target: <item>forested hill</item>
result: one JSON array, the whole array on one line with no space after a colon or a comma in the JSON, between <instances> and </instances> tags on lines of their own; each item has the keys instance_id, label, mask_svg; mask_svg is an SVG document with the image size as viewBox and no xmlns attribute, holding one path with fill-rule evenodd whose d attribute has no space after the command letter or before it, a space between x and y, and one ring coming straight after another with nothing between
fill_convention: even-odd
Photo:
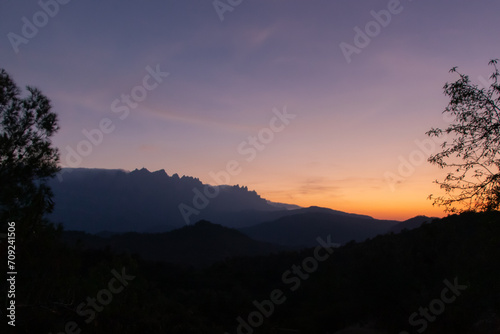
<instances>
[{"instance_id":1,"label":"forested hill","mask_svg":"<svg viewBox=\"0 0 500 334\"><path fill-rule=\"evenodd\" d=\"M248 256L265 255L275 252L287 250L288 248L263 242L255 241L242 233L235 230L205 221L200 221L195 224L169 232L152 234L131 232L103 237L82 232L70 231L63 232L63 240L69 245L75 245L80 244L83 249L103 249L108 248L114 252L121 253L136 254L145 260L158 261L183 265L201 267L236 256Z\"/></svg>"},{"instance_id":2,"label":"forested hill","mask_svg":"<svg viewBox=\"0 0 500 334\"><path fill-rule=\"evenodd\" d=\"M296 333L319 334L332 333L351 327L369 329L368 333L442 333L491 334L500 332L500 213L473 214L469 213L433 221L413 230L379 236L361 243L351 242L330 252L313 248L297 252L286 252L256 257L240 257L226 260L203 269L189 269L164 263L152 263L130 255L119 255L108 249L96 251L73 248L47 240L19 251L19 260L23 265L23 275L18 276L16 295L18 306L18 333L63 333L66 323L73 322L85 333L142 333L146 332L180 334L237 333L242 320L248 325L250 314L263 311L256 306L272 298L278 301L257 326L245 332L276 333L276 328L292 329ZM122 272L130 277L125 288L118 294L90 320L77 312L78 307L107 287L114 274L112 270ZM318 256L322 258L315 266L312 259ZM283 292L277 300L276 290Z\"/></svg>"}]
</instances>

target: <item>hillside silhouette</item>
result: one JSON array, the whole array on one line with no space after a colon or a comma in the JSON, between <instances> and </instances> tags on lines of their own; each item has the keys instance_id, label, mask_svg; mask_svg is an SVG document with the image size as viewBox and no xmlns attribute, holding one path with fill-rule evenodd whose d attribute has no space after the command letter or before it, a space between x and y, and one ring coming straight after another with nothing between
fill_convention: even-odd
<instances>
[{"instance_id":1,"label":"hillside silhouette","mask_svg":"<svg viewBox=\"0 0 500 334\"><path fill-rule=\"evenodd\" d=\"M368 216L350 214L328 209L316 207L294 210L287 215L276 220L263 223L240 229L244 233L255 239L282 245L299 246L313 246L316 242L317 235L331 235L334 242L343 244L352 240L357 241L362 241L380 234L386 233L400 222L385 220L378 220Z\"/></svg>"},{"instance_id":2,"label":"hillside silhouette","mask_svg":"<svg viewBox=\"0 0 500 334\"><path fill-rule=\"evenodd\" d=\"M135 255L115 253L112 249L88 249L56 243L36 248L36 261L23 258L23 275L18 277L19 333L35 333L62 332L67 321L74 321L82 331L90 333L124 333L165 332L177 334L212 333L237 333L238 317L245 319L256 310L255 303L269 299L271 290L280 289L286 297L254 332L259 333L276 333L276 328L292 329L297 333L326 334L349 328L363 329L370 333L415 333L423 328L423 318L418 315L419 325L409 323L409 317L441 296L447 281L462 287L454 300L445 305L445 309L431 321L426 321L425 333L493 334L500 331L500 286L498 282L500 275L500 212L479 214L468 213L435 220L412 230L382 235L359 243L353 241L333 250L332 254L305 278L294 292L289 281L283 281L283 274L315 253L315 248L276 253L254 257L238 257L215 263L208 267L196 269L161 262L144 260ZM107 286L113 268L124 270L135 279L88 323L75 312L78 305ZM191 232L237 234L222 227L203 222L170 233L178 239L192 244ZM216 246L207 236L206 251Z\"/></svg>"},{"instance_id":3,"label":"hillside silhouette","mask_svg":"<svg viewBox=\"0 0 500 334\"><path fill-rule=\"evenodd\" d=\"M231 257L264 255L285 250L288 248L254 240L235 230L202 220L193 225L184 227L170 232L160 233L143 233L131 232L103 237L82 232L70 231L63 232L63 240L70 245L78 244L85 249L108 249L117 253L126 253L139 256L147 261L158 261L188 266L202 267Z\"/></svg>"}]
</instances>

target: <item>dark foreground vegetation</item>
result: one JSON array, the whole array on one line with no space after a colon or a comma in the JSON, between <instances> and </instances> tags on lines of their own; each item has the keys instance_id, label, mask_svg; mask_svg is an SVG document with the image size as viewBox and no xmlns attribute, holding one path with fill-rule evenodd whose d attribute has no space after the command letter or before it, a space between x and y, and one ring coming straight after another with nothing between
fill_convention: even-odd
<instances>
[{"instance_id":1,"label":"dark foreground vegetation","mask_svg":"<svg viewBox=\"0 0 500 334\"><path fill-rule=\"evenodd\" d=\"M16 287L17 314L15 328L6 325L5 307L1 307L3 332L32 333L168 333L176 334L207 333L333 333L344 328L357 325L390 333L408 332L445 333L498 333L500 309L500 213L465 213L438 220L414 230L380 236L361 243L352 242L336 250L315 268L304 259L314 256L315 248L277 253L265 256L232 258L201 269L159 262L148 262L132 254L117 254L108 249L89 250L63 244L53 232L35 239L18 250L18 271ZM419 308L438 308L444 305L437 315L429 314L429 318L419 314ZM459 284L458 294L448 290L444 295L448 302L439 303L447 286L445 279L450 284ZM308 266L310 273L293 271L293 265ZM1 244L1 252L5 252L5 244ZM279 328L297 330L287 332ZM321 253L324 258L327 252L323 249ZM413 323L408 322L413 314Z\"/></svg>"}]
</instances>

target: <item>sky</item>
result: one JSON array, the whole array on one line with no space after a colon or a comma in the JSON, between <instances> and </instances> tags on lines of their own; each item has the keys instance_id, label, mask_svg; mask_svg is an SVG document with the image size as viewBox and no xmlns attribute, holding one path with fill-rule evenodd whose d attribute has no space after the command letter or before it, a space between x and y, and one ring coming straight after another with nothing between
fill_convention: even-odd
<instances>
[{"instance_id":1,"label":"sky","mask_svg":"<svg viewBox=\"0 0 500 334\"><path fill-rule=\"evenodd\" d=\"M442 180L448 172L426 162L428 155L439 152L439 145L424 134L431 128L446 126L450 122L441 114L449 101L443 93L443 85L458 78L448 70L455 66L478 84L486 84L491 71L487 61L500 57L500 1L433 0L348 1L320 0L241 0L83 1L69 0L14 1L0 0L0 64L21 87L36 86L48 97L59 120L60 130L52 139L61 152L61 167L72 167L164 170L169 174L190 175L210 184L226 183L244 185L269 200L306 206L314 205L386 219L407 219L416 215L443 216L443 208L434 207L427 196L441 192L433 180Z\"/></svg>"}]
</instances>

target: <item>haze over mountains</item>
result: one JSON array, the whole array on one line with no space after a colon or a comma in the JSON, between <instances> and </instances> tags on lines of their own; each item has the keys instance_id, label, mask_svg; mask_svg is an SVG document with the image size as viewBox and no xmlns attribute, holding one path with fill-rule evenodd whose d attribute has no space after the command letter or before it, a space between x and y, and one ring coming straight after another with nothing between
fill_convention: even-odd
<instances>
[{"instance_id":1,"label":"haze over mountains","mask_svg":"<svg viewBox=\"0 0 500 334\"><path fill-rule=\"evenodd\" d=\"M332 235L332 241L341 244L354 240L359 241L392 231L399 231L404 228L418 227L427 217L416 217L407 223L387 220L378 220L368 216L347 213L319 207L301 208L297 206L270 202L243 186L207 186L196 178L185 176L180 177L176 174L170 176L163 170L152 172L144 169L128 172L121 170L87 169L64 169L57 178L53 179L50 184L54 193L55 209L50 218L54 222L63 224L65 230L86 232L95 234L105 232L109 234L130 232L149 233L167 232L204 220L227 227L237 229L256 240L284 246L301 247L313 246L317 236Z\"/></svg>"}]
</instances>

